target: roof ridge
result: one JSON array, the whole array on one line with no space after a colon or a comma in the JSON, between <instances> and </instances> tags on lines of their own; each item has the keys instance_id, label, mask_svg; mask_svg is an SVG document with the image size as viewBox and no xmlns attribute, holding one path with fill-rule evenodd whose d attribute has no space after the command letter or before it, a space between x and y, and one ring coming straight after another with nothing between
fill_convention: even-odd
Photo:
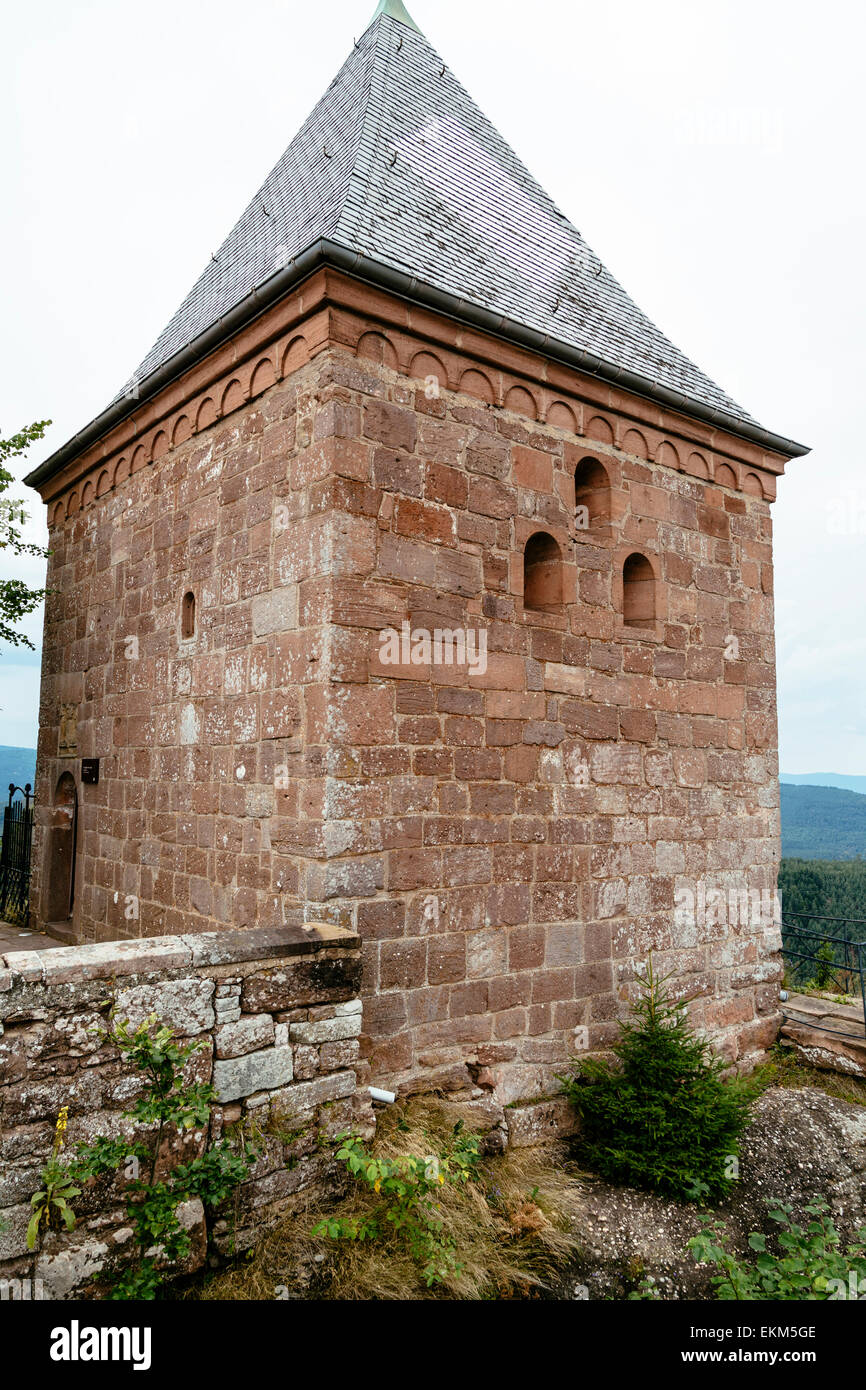
<instances>
[{"instance_id":1,"label":"roof ridge","mask_svg":"<svg viewBox=\"0 0 866 1390\"><path fill-rule=\"evenodd\" d=\"M371 174L382 123L387 72L383 71L381 80L377 82L377 76L380 65L379 59L382 35L388 32L388 26L382 19L388 12L382 6L387 4L387 0L380 0L380 4L368 30L376 26L376 41L370 69L370 79L364 119L360 124L358 144L347 184L347 191L334 230L334 240L342 241L340 234L343 230L347 238L351 237L350 226L343 226L350 203L350 191L355 184L363 187ZM376 133L370 143L369 151L365 146L365 136L372 108L376 110ZM351 249L351 238L343 243ZM412 25L416 32L424 39L417 27Z\"/></svg>"}]
</instances>

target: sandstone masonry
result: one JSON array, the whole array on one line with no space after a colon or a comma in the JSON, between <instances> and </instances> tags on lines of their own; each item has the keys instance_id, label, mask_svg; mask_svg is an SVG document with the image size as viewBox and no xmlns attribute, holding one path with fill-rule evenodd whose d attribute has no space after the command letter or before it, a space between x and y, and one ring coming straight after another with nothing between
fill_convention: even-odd
<instances>
[{"instance_id":1,"label":"sandstone masonry","mask_svg":"<svg viewBox=\"0 0 866 1390\"><path fill-rule=\"evenodd\" d=\"M569 1052L609 1041L648 951L675 973L696 1017L732 1062L744 1062L771 1042L777 1028L778 929L772 922L684 921L675 915L676 895L705 887L772 892L779 855L770 504L784 456L325 269L45 484L51 527L32 900L34 924L86 941L331 921L363 939L364 1056L377 1083L490 1088L499 1103L546 1094ZM485 670L428 661L383 664L381 632L409 629L484 632ZM73 912L58 924L50 888L73 785L77 821ZM99 758L99 784L81 783L81 758ZM528 571L555 590L526 602ZM183 603L194 596L195 632L183 635ZM242 1050L225 1074L243 1086ZM539 534L547 550L535 569L529 559Z\"/></svg>"}]
</instances>

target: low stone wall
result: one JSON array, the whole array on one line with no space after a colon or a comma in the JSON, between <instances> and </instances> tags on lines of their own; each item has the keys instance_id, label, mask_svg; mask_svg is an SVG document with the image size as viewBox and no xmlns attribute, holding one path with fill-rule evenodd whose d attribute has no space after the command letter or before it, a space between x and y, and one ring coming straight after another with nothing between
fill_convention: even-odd
<instances>
[{"instance_id":1,"label":"low stone wall","mask_svg":"<svg viewBox=\"0 0 866 1390\"><path fill-rule=\"evenodd\" d=\"M828 993L809 995L794 993L785 1001L783 1023L780 1035L781 1045L794 1049L806 1063L823 1070L833 1070L849 1076L866 1077L866 1034L863 1003L852 996L847 996L849 1002L843 1003L841 998Z\"/></svg>"},{"instance_id":2,"label":"low stone wall","mask_svg":"<svg viewBox=\"0 0 866 1390\"><path fill-rule=\"evenodd\" d=\"M120 1181L101 1182L75 1201L78 1222L71 1233L47 1234L35 1256L26 1250L26 1229L42 1165L51 1152L57 1113L68 1105L67 1145L133 1132L123 1116L143 1087L140 1079L94 1029L105 1028L111 1012L135 1025L154 1012L184 1040L199 1039L205 1044L187 1063L189 1079L210 1080L218 1093L209 1134L192 1131L181 1155L190 1160L236 1121L255 1133L262 1150L250 1177L233 1197L231 1217L216 1220L209 1232L200 1202L189 1202L180 1214L194 1236L184 1273L202 1265L210 1252L245 1247L283 1210L293 1195L323 1175L330 1151L324 1140L349 1127L371 1132L372 1114L368 1093L357 1090L361 1022L359 938L350 931L324 924L121 941L0 956L0 1291L23 1290L31 1296L63 1298L95 1291L94 1277L132 1248Z\"/></svg>"}]
</instances>

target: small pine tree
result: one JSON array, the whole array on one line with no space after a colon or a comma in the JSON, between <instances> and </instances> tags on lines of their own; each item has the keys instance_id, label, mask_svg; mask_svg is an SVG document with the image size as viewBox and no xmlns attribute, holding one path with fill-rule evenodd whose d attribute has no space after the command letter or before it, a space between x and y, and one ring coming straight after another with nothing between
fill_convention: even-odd
<instances>
[{"instance_id":1,"label":"small pine tree","mask_svg":"<svg viewBox=\"0 0 866 1390\"><path fill-rule=\"evenodd\" d=\"M633 1009L634 1019L623 1024L620 1039L612 1048L619 1065L600 1059L575 1059L573 1074L559 1078L581 1118L580 1144L588 1164L604 1178L617 1183L645 1188L682 1200L725 1196L735 1173L739 1140L748 1121L750 1106L760 1086L752 1079L723 1080L724 1063L713 1053L709 1043L693 1034L682 1004L671 1001L664 978L655 977L650 959L642 985L643 995Z\"/></svg>"},{"instance_id":2,"label":"small pine tree","mask_svg":"<svg viewBox=\"0 0 866 1390\"><path fill-rule=\"evenodd\" d=\"M829 941L825 941L818 950L816 954L816 968L814 980L815 986L820 989L824 989L831 983L836 964L833 946Z\"/></svg>"}]
</instances>

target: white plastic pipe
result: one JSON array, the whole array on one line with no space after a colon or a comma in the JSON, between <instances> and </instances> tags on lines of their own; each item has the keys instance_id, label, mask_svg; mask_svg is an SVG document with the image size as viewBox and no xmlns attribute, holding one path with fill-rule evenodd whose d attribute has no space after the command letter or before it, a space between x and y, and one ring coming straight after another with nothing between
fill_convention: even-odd
<instances>
[{"instance_id":1,"label":"white plastic pipe","mask_svg":"<svg viewBox=\"0 0 866 1390\"><path fill-rule=\"evenodd\" d=\"M396 1099L396 1094L391 1092L373 1087L369 1087L369 1092L373 1100L389 1104L394 1103Z\"/></svg>"}]
</instances>

